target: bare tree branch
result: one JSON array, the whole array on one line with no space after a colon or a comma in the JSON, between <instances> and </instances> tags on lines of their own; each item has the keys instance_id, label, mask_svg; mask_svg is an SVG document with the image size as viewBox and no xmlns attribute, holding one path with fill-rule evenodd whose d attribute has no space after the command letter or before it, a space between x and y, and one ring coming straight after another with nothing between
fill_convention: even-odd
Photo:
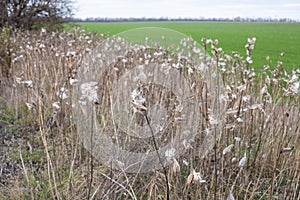
<instances>
[{"instance_id":1,"label":"bare tree branch","mask_svg":"<svg viewBox=\"0 0 300 200\"><path fill-rule=\"evenodd\" d=\"M1 9L0 14L0 27L9 26L15 28L32 29L36 27L44 26L55 27L59 27L65 20L70 18L73 14L73 7L74 3L73 0L0 0L0 5Z\"/></svg>"}]
</instances>

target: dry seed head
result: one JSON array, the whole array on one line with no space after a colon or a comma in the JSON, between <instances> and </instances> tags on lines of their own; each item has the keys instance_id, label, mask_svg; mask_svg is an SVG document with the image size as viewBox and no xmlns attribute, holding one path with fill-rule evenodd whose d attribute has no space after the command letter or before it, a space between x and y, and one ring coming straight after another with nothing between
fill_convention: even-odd
<instances>
[{"instance_id":1,"label":"dry seed head","mask_svg":"<svg viewBox=\"0 0 300 200\"><path fill-rule=\"evenodd\" d=\"M26 105L29 111L36 107L36 106L35 102L27 103L26 101Z\"/></svg>"},{"instance_id":2,"label":"dry seed head","mask_svg":"<svg viewBox=\"0 0 300 200\"><path fill-rule=\"evenodd\" d=\"M250 102L251 96L249 95L244 96L242 98L243 102L247 103Z\"/></svg>"},{"instance_id":3,"label":"dry seed head","mask_svg":"<svg viewBox=\"0 0 300 200\"><path fill-rule=\"evenodd\" d=\"M133 106L134 112L143 112L147 111L146 104L146 99L143 94L143 92L140 88L140 87L139 85L136 89L135 88L131 94L131 98L132 102L131 102Z\"/></svg>"},{"instance_id":4,"label":"dry seed head","mask_svg":"<svg viewBox=\"0 0 300 200\"><path fill-rule=\"evenodd\" d=\"M281 149L280 153L283 153L290 152L295 148L293 147L287 147L282 149Z\"/></svg>"},{"instance_id":5,"label":"dry seed head","mask_svg":"<svg viewBox=\"0 0 300 200\"><path fill-rule=\"evenodd\" d=\"M246 90L246 84L244 84L237 87L237 88L239 92L242 92Z\"/></svg>"},{"instance_id":6,"label":"dry seed head","mask_svg":"<svg viewBox=\"0 0 300 200\"><path fill-rule=\"evenodd\" d=\"M15 79L16 83L21 84L22 82L23 77L17 77L16 75Z\"/></svg>"},{"instance_id":7,"label":"dry seed head","mask_svg":"<svg viewBox=\"0 0 300 200\"><path fill-rule=\"evenodd\" d=\"M201 178L201 176L200 172L197 172L193 169L191 173L189 175L187 179L187 184L196 183L206 183L206 182L205 180Z\"/></svg>"},{"instance_id":8,"label":"dry seed head","mask_svg":"<svg viewBox=\"0 0 300 200\"><path fill-rule=\"evenodd\" d=\"M23 84L28 88L32 88L33 87L33 83L32 80L27 80L25 81L21 81L22 85Z\"/></svg>"},{"instance_id":9,"label":"dry seed head","mask_svg":"<svg viewBox=\"0 0 300 200\"><path fill-rule=\"evenodd\" d=\"M91 102L98 102L98 83L96 82L84 82L86 83L82 83L80 86L81 91L81 95L80 99L86 99L86 98Z\"/></svg>"},{"instance_id":10,"label":"dry seed head","mask_svg":"<svg viewBox=\"0 0 300 200\"><path fill-rule=\"evenodd\" d=\"M176 149L174 148L172 148L165 151L165 156L168 160L172 160L174 158L176 153Z\"/></svg>"},{"instance_id":11,"label":"dry seed head","mask_svg":"<svg viewBox=\"0 0 300 200\"><path fill-rule=\"evenodd\" d=\"M267 85L263 85L265 86L261 89L261 95L263 95L263 96L268 94Z\"/></svg>"},{"instance_id":12,"label":"dry seed head","mask_svg":"<svg viewBox=\"0 0 300 200\"><path fill-rule=\"evenodd\" d=\"M244 167L246 164L247 159L246 154L247 153L245 153L243 158L239 161L238 167Z\"/></svg>"},{"instance_id":13,"label":"dry seed head","mask_svg":"<svg viewBox=\"0 0 300 200\"><path fill-rule=\"evenodd\" d=\"M231 190L230 190L228 195L227 200L235 200L235 199Z\"/></svg>"},{"instance_id":14,"label":"dry seed head","mask_svg":"<svg viewBox=\"0 0 300 200\"><path fill-rule=\"evenodd\" d=\"M234 124L226 124L224 128L225 129L235 130L233 129L237 126Z\"/></svg>"},{"instance_id":15,"label":"dry seed head","mask_svg":"<svg viewBox=\"0 0 300 200\"><path fill-rule=\"evenodd\" d=\"M173 160L173 168L172 168L174 173L176 174L180 172L180 166L178 162L174 157Z\"/></svg>"},{"instance_id":16,"label":"dry seed head","mask_svg":"<svg viewBox=\"0 0 300 200\"><path fill-rule=\"evenodd\" d=\"M57 91L56 95L57 94L58 97L59 95L59 98L63 100L68 98L68 94L67 96L68 90L64 87L60 88L60 91Z\"/></svg>"},{"instance_id":17,"label":"dry seed head","mask_svg":"<svg viewBox=\"0 0 300 200\"><path fill-rule=\"evenodd\" d=\"M243 123L245 121L240 117L238 117L237 120L238 123Z\"/></svg>"},{"instance_id":18,"label":"dry seed head","mask_svg":"<svg viewBox=\"0 0 300 200\"><path fill-rule=\"evenodd\" d=\"M294 83L299 80L298 76L294 73L290 79L290 81L289 79L287 83L289 84Z\"/></svg>"},{"instance_id":19,"label":"dry seed head","mask_svg":"<svg viewBox=\"0 0 300 200\"><path fill-rule=\"evenodd\" d=\"M230 144L230 145L226 147L223 151L223 155L228 154L226 153L230 152L234 145L232 144Z\"/></svg>"},{"instance_id":20,"label":"dry seed head","mask_svg":"<svg viewBox=\"0 0 300 200\"><path fill-rule=\"evenodd\" d=\"M252 64L253 62L251 57L249 55L246 59L246 61L248 64Z\"/></svg>"},{"instance_id":21,"label":"dry seed head","mask_svg":"<svg viewBox=\"0 0 300 200\"><path fill-rule=\"evenodd\" d=\"M71 79L69 80L71 85L76 85L78 83L78 79L69 78Z\"/></svg>"},{"instance_id":22,"label":"dry seed head","mask_svg":"<svg viewBox=\"0 0 300 200\"><path fill-rule=\"evenodd\" d=\"M216 38L213 43L214 46L216 46L220 43L219 42Z\"/></svg>"},{"instance_id":23,"label":"dry seed head","mask_svg":"<svg viewBox=\"0 0 300 200\"><path fill-rule=\"evenodd\" d=\"M300 89L300 82L299 81L294 83L290 86L290 89L294 95L298 94L300 92L299 87Z\"/></svg>"},{"instance_id":24,"label":"dry seed head","mask_svg":"<svg viewBox=\"0 0 300 200\"><path fill-rule=\"evenodd\" d=\"M60 107L59 102L54 102L52 105L54 108L58 110Z\"/></svg>"}]
</instances>

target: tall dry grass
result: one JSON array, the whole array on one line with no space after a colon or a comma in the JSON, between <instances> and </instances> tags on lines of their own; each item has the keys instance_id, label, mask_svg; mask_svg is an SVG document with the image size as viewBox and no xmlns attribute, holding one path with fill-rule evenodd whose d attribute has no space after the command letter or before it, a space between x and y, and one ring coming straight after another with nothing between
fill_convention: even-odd
<instances>
[{"instance_id":1,"label":"tall dry grass","mask_svg":"<svg viewBox=\"0 0 300 200\"><path fill-rule=\"evenodd\" d=\"M162 170L147 174L132 174L110 168L102 164L85 149L79 140L72 110L72 90L79 68L91 60L86 60L107 36L86 33L80 30L64 33L42 31L40 32L12 32L10 38L11 66L8 79L1 83L1 130L0 199L7 199L165 199L167 190ZM213 134L214 130L209 128L209 115L206 103L199 105L202 116L202 129L195 133L195 138L188 150L167 169L171 199L299 199L300 193L300 117L299 80L300 70L286 71L280 55L278 62L266 60L266 64L258 71L251 68L251 52L254 48L255 40L249 39L246 45L247 57L243 58L234 52L230 55L225 54L218 46L217 41L203 39L203 48L212 47L212 59L207 55L200 56L204 65L217 65L227 94L221 97L226 101L226 113L222 132L213 149L203 156L202 142L202 134ZM183 67L190 66L188 60L182 64L182 73L195 84L194 88L199 89L199 98L203 98L203 102L209 102L209 96L203 87L203 77L195 75L198 69L187 70ZM124 54L125 58L129 58L138 65L146 62L147 55L151 55L155 62L161 63L171 55L174 63L178 65L178 55L165 53L166 58L156 59L153 52L140 49L134 54ZM98 82L103 89L102 97L98 114L105 116L106 107L101 105L109 105L109 99L105 98L105 93L118 75L107 77L107 81ZM120 74L127 67L118 59L112 67L119 67ZM107 130L113 129L112 124L107 124Z\"/></svg>"}]
</instances>

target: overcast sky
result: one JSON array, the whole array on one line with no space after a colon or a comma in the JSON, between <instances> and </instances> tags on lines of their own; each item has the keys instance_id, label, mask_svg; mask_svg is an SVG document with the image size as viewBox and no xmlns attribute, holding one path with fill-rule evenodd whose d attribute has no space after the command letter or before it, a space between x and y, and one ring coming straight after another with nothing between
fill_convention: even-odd
<instances>
[{"instance_id":1,"label":"overcast sky","mask_svg":"<svg viewBox=\"0 0 300 200\"><path fill-rule=\"evenodd\" d=\"M243 17L284 18L300 19L300 0L75 0L77 3L77 12L75 13L75 17L85 18L90 17L157 17L155 18L164 17L174 18L183 17L203 17L207 18L216 17L230 18L239 16Z\"/></svg>"}]
</instances>

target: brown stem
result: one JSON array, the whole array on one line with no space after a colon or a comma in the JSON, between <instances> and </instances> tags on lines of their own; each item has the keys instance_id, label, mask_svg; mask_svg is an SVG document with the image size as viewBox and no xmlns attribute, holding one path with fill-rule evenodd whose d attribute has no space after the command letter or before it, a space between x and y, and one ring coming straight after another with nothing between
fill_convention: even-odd
<instances>
[{"instance_id":1,"label":"brown stem","mask_svg":"<svg viewBox=\"0 0 300 200\"><path fill-rule=\"evenodd\" d=\"M156 142L152 127L151 127L149 119L147 115L147 113L143 112L144 116L145 116L146 120L151 132L153 142L155 150L159 159L159 161L162 167L164 172L166 185L167 189L167 200L170 200L169 193L169 184L168 180L167 171L165 167L159 154L158 149L157 142Z\"/></svg>"}]
</instances>

